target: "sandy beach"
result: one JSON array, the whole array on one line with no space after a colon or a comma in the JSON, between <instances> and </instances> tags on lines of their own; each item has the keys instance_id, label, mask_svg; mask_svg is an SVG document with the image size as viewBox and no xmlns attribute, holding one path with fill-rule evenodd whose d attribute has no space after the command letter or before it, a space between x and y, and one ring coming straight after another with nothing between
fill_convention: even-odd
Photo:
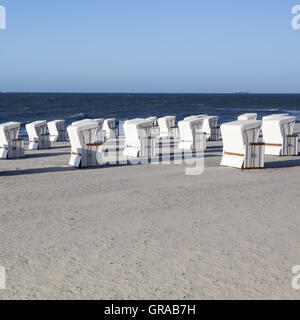
<instances>
[{"instance_id":1,"label":"sandy beach","mask_svg":"<svg viewBox=\"0 0 300 320\"><path fill-rule=\"evenodd\" d=\"M300 264L300 242L299 187L300 157L266 157L265 169L245 171L221 167L222 142L208 142L208 148L205 154L205 170L201 176L186 176L184 165L141 165L115 166L92 169L73 169L68 167L70 148L68 143L60 143L52 150L28 151L25 159L0 161L0 264L6 268L8 289L0 291L0 299L299 299L300 292L292 288L292 267ZM296 132L300 132L300 127L298 123Z\"/></svg>"}]
</instances>

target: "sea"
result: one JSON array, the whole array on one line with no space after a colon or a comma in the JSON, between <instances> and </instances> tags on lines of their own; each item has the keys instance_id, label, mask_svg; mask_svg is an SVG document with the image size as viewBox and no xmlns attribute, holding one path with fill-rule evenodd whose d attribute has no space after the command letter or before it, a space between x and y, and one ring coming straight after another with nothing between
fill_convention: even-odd
<instances>
[{"instance_id":1,"label":"sea","mask_svg":"<svg viewBox=\"0 0 300 320\"><path fill-rule=\"evenodd\" d=\"M288 113L297 117L297 121L300 121L300 94L242 94L238 93L232 94L158 94L94 93L0 93L0 123L4 123L10 121L17 121L22 123L20 135L26 138L25 124L38 120L45 120L66 119L66 126L75 121L87 118L116 118L119 120L125 120L140 117L175 115L178 122L188 115L199 114L218 115L220 124L225 122L234 121L241 113L258 113L259 118L266 115L276 113Z\"/></svg>"}]
</instances>

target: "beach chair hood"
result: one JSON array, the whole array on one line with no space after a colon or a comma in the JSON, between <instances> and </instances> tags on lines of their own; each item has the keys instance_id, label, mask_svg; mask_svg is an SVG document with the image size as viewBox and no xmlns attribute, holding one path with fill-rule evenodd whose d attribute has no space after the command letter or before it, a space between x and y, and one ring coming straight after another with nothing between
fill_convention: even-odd
<instances>
[{"instance_id":1,"label":"beach chair hood","mask_svg":"<svg viewBox=\"0 0 300 320\"><path fill-rule=\"evenodd\" d=\"M157 120L159 126L160 132L160 137L169 137L170 135L170 129L175 126L176 116L164 116L166 117L162 117Z\"/></svg>"},{"instance_id":2,"label":"beach chair hood","mask_svg":"<svg viewBox=\"0 0 300 320\"><path fill-rule=\"evenodd\" d=\"M259 134L261 127L261 121L251 120L242 120L226 123L221 125L221 129L223 141L223 155L221 165L225 166L229 166L238 168L259 167L263 167L264 163L264 149L262 145L257 146L257 151L255 146L251 145L258 142ZM253 161L257 164L251 165Z\"/></svg>"},{"instance_id":3,"label":"beach chair hood","mask_svg":"<svg viewBox=\"0 0 300 320\"><path fill-rule=\"evenodd\" d=\"M204 117L195 117L190 117L184 119L186 120L179 121L178 125L180 134L180 140L183 141L187 141L192 142L194 139L195 134L196 130L202 132L203 132L203 129Z\"/></svg>"},{"instance_id":4,"label":"beach chair hood","mask_svg":"<svg viewBox=\"0 0 300 320\"><path fill-rule=\"evenodd\" d=\"M7 148L9 143L12 139L18 139L20 127L20 123L18 122L6 122L8 123L0 124L0 147L5 148Z\"/></svg>"},{"instance_id":5,"label":"beach chair hood","mask_svg":"<svg viewBox=\"0 0 300 320\"><path fill-rule=\"evenodd\" d=\"M240 115L238 118L239 121L248 120L257 120L257 113L247 113Z\"/></svg>"},{"instance_id":6,"label":"beach chair hood","mask_svg":"<svg viewBox=\"0 0 300 320\"><path fill-rule=\"evenodd\" d=\"M282 142L284 135L290 135L293 133L296 119L296 117L292 116L286 116L288 117L268 118L269 119L263 121L262 125L263 137L265 142L268 142L273 141L274 143L278 142L278 143Z\"/></svg>"},{"instance_id":7,"label":"beach chair hood","mask_svg":"<svg viewBox=\"0 0 300 320\"><path fill-rule=\"evenodd\" d=\"M39 138L41 134L45 134L47 130L47 121L45 120L40 120L42 121L37 121L30 123L25 126L29 137L30 142L31 141L38 141Z\"/></svg>"}]
</instances>

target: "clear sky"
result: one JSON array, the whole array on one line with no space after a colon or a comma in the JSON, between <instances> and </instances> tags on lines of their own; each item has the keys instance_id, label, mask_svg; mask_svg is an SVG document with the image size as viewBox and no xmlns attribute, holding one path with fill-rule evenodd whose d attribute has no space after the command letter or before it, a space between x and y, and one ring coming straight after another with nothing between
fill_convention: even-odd
<instances>
[{"instance_id":1,"label":"clear sky","mask_svg":"<svg viewBox=\"0 0 300 320\"><path fill-rule=\"evenodd\" d=\"M231 92L235 90L247 90L253 92L300 92L300 30L296 31L291 28L292 10L293 5L300 4L299 0L85 0L0 0L0 4L7 8L7 30L0 30L0 91L41 92L220 92Z\"/></svg>"}]
</instances>

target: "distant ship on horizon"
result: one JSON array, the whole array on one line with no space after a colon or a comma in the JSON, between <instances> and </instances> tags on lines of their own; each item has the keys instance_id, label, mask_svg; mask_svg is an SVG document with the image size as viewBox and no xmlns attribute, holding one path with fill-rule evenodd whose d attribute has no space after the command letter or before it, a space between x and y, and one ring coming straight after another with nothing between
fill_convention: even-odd
<instances>
[{"instance_id":1,"label":"distant ship on horizon","mask_svg":"<svg viewBox=\"0 0 300 320\"><path fill-rule=\"evenodd\" d=\"M235 91L232 93L237 94L250 94L250 92L248 91Z\"/></svg>"}]
</instances>

